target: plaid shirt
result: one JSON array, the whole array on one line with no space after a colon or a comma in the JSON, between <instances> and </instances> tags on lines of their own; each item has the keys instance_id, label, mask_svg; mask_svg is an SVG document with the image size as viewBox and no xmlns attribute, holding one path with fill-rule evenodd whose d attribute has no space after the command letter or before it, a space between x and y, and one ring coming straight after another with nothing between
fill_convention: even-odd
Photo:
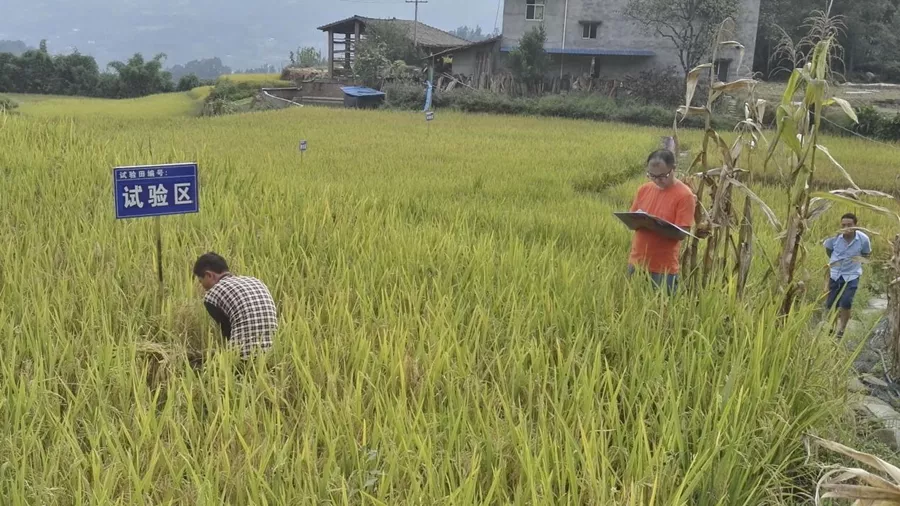
<instances>
[{"instance_id":1,"label":"plaid shirt","mask_svg":"<svg viewBox=\"0 0 900 506\"><path fill-rule=\"evenodd\" d=\"M262 282L255 278L228 274L207 292L204 298L205 306L212 317L219 322L225 338L240 349L242 358L248 358L255 348L265 349L271 347L273 336L278 327L276 307L270 292Z\"/></svg>"}]
</instances>

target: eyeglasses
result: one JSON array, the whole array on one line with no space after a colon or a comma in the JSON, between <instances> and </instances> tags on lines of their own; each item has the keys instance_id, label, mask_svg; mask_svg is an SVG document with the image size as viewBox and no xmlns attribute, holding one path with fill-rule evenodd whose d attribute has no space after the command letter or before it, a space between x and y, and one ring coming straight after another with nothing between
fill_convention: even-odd
<instances>
[{"instance_id":1,"label":"eyeglasses","mask_svg":"<svg viewBox=\"0 0 900 506\"><path fill-rule=\"evenodd\" d=\"M647 172L647 177L654 180L663 180L669 177L674 171L674 169L673 169L668 172L664 174L660 174L658 175Z\"/></svg>"}]
</instances>

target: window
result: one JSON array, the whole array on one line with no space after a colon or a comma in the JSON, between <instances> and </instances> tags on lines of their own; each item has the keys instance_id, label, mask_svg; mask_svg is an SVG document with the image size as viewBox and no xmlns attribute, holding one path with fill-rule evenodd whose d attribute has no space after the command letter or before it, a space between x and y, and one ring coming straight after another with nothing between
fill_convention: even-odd
<instances>
[{"instance_id":1,"label":"window","mask_svg":"<svg viewBox=\"0 0 900 506\"><path fill-rule=\"evenodd\" d=\"M728 78L731 59L719 59L714 62L715 66L714 71L716 75L718 80L722 82L727 82Z\"/></svg>"},{"instance_id":2,"label":"window","mask_svg":"<svg viewBox=\"0 0 900 506\"><path fill-rule=\"evenodd\" d=\"M545 0L526 0L526 20L542 21L544 17L544 10Z\"/></svg>"},{"instance_id":3,"label":"window","mask_svg":"<svg viewBox=\"0 0 900 506\"><path fill-rule=\"evenodd\" d=\"M593 22L582 22L583 28L583 39L597 39L598 29L601 23Z\"/></svg>"}]
</instances>

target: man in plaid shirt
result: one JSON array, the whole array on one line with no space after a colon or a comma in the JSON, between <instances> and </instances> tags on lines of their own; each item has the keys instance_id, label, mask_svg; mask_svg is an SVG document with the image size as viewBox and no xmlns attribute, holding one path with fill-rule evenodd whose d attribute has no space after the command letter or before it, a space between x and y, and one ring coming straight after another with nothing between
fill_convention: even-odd
<instances>
[{"instance_id":1,"label":"man in plaid shirt","mask_svg":"<svg viewBox=\"0 0 900 506\"><path fill-rule=\"evenodd\" d=\"M193 270L205 291L204 304L209 314L220 326L225 338L240 350L241 357L246 359L256 350L263 350L271 347L273 336L278 327L276 307L272 297L266 286L258 279L246 276L238 276L231 273L224 258L215 253L206 253L198 258Z\"/></svg>"}]
</instances>

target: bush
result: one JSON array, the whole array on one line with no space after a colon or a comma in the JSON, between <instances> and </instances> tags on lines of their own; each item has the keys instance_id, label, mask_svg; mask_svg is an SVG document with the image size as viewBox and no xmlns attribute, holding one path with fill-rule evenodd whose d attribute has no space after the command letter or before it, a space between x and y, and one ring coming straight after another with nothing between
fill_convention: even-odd
<instances>
[{"instance_id":1,"label":"bush","mask_svg":"<svg viewBox=\"0 0 900 506\"><path fill-rule=\"evenodd\" d=\"M872 106L866 106L857 110L858 123L850 127L856 132L866 136L878 136L882 124L884 120L881 114Z\"/></svg>"},{"instance_id":2,"label":"bush","mask_svg":"<svg viewBox=\"0 0 900 506\"><path fill-rule=\"evenodd\" d=\"M189 74L180 78L176 91L183 92L189 91L197 87L201 86L201 82L199 78L194 74Z\"/></svg>"},{"instance_id":3,"label":"bush","mask_svg":"<svg viewBox=\"0 0 900 506\"><path fill-rule=\"evenodd\" d=\"M237 109L233 102L219 98L212 100L207 99L204 103L201 113L202 116L217 116L235 113Z\"/></svg>"},{"instance_id":4,"label":"bush","mask_svg":"<svg viewBox=\"0 0 900 506\"><path fill-rule=\"evenodd\" d=\"M18 108L19 104L13 100L9 98L4 96L0 96L0 112L7 113L13 112L14 110Z\"/></svg>"},{"instance_id":5,"label":"bush","mask_svg":"<svg viewBox=\"0 0 900 506\"><path fill-rule=\"evenodd\" d=\"M446 92L435 93L433 97L434 108L449 108L465 112L541 116L623 122L650 126L671 127L674 116L674 109L627 100L618 100L599 95L572 93L565 95L547 95L540 97L513 97L503 94L467 89L457 89ZM387 107L405 110L422 110L425 99L425 89L420 86L405 84L390 84L385 87ZM738 120L717 117L714 122L716 128L732 129ZM681 124L686 127L697 128L704 126L698 118L689 118Z\"/></svg>"},{"instance_id":6,"label":"bush","mask_svg":"<svg viewBox=\"0 0 900 506\"><path fill-rule=\"evenodd\" d=\"M683 78L678 75L674 66L666 68L651 68L640 72L637 76L627 75L624 79L624 88L629 92L631 96L644 102L667 106L676 107L683 104L685 95L685 83ZM695 97L706 97L706 92L698 87Z\"/></svg>"},{"instance_id":7,"label":"bush","mask_svg":"<svg viewBox=\"0 0 900 506\"><path fill-rule=\"evenodd\" d=\"M871 106L865 106L856 110L859 123L854 123L844 115L834 112L825 114L828 121L822 123L823 130L838 135L848 135L852 132L867 137L887 141L900 141L900 113L890 116L883 114Z\"/></svg>"}]
</instances>

